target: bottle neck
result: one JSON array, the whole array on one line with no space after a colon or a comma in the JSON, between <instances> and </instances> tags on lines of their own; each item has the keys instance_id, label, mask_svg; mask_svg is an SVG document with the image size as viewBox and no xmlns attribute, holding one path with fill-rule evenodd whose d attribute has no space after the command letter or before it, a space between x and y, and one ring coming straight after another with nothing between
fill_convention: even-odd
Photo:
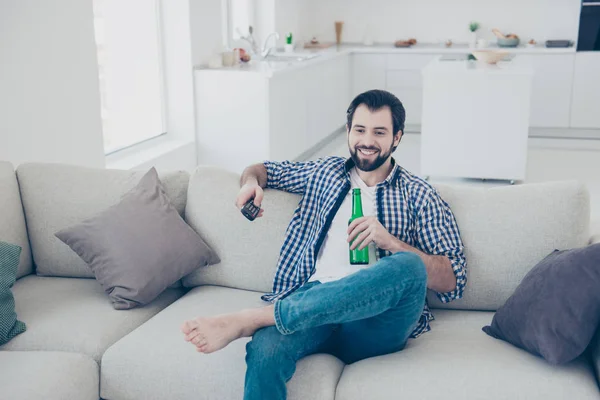
<instances>
[{"instance_id":1,"label":"bottle neck","mask_svg":"<svg viewBox=\"0 0 600 400\"><path fill-rule=\"evenodd\" d=\"M363 215L362 203L361 196L359 193L354 193L353 196L352 217L362 217Z\"/></svg>"}]
</instances>

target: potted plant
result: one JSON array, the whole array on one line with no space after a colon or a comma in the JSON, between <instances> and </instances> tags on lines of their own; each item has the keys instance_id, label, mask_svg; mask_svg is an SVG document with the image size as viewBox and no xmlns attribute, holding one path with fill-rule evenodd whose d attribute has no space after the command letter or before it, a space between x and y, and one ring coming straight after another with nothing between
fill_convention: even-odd
<instances>
[{"instance_id":1,"label":"potted plant","mask_svg":"<svg viewBox=\"0 0 600 400\"><path fill-rule=\"evenodd\" d=\"M474 48L476 47L477 41L477 31L480 27L480 24L477 22L471 22L469 25L470 34L469 47Z\"/></svg>"}]
</instances>

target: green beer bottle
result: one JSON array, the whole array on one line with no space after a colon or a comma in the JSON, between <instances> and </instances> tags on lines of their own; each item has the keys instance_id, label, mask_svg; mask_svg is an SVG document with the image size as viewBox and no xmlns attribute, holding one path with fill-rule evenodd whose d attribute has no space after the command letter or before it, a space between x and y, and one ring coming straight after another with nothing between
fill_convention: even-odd
<instances>
[{"instance_id":1,"label":"green beer bottle","mask_svg":"<svg viewBox=\"0 0 600 400\"><path fill-rule=\"evenodd\" d=\"M361 197L361 193L359 188L353 189L352 206L352 214L350 219L349 224L354 220L363 216L362 204ZM353 250L349 251L350 264L369 264L369 252L368 246L363 249L359 251L358 247ZM350 243L350 247L354 241L354 239Z\"/></svg>"}]
</instances>

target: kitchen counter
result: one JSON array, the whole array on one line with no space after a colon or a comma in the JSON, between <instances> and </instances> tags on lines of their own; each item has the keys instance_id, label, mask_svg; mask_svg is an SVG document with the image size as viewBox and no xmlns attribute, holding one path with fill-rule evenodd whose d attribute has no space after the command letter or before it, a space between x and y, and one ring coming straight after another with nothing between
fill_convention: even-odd
<instances>
[{"instance_id":1,"label":"kitchen counter","mask_svg":"<svg viewBox=\"0 0 600 400\"><path fill-rule=\"evenodd\" d=\"M493 65L481 62L461 60L444 60L443 57L438 57L422 69L423 76L434 73L437 74L449 74L453 76L457 74L483 74L506 75L520 75L522 74L533 75L534 71L531 63L527 61L523 62L518 56L509 61L501 61Z\"/></svg>"},{"instance_id":2,"label":"kitchen counter","mask_svg":"<svg viewBox=\"0 0 600 400\"><path fill-rule=\"evenodd\" d=\"M471 49L465 44L458 43L448 48L440 44L428 43L418 44L408 48L397 48L392 45L375 44L371 46L351 43L319 50L301 49L293 53L300 55L310 55L317 54L316 57L300 61L294 60L252 60L248 63L243 63L233 67L226 67L211 69L205 66L195 66L195 70L209 71L214 70L218 71L247 72L258 73L268 77L278 73L300 69L339 57L344 57L353 54L426 54L438 55L449 54L468 54L476 50L502 50L514 54L532 55L545 54L574 54L576 51L575 47L563 48L547 48L541 45L533 47L521 46L514 48L500 48L494 45L480 49Z\"/></svg>"},{"instance_id":3,"label":"kitchen counter","mask_svg":"<svg viewBox=\"0 0 600 400\"><path fill-rule=\"evenodd\" d=\"M471 49L467 44L461 43L455 43L450 48L443 45L432 43L425 43L421 44L417 44L408 48L397 48L392 45L388 45L376 44L371 46L367 46L359 44L354 44L342 45L341 48L351 52L362 53L421 54L467 54L473 51L488 50L502 50L510 53L523 54L568 54L577 52L575 47L563 48L547 48L542 45L537 45L533 47L522 45L515 48L503 48L493 45L483 48Z\"/></svg>"}]
</instances>

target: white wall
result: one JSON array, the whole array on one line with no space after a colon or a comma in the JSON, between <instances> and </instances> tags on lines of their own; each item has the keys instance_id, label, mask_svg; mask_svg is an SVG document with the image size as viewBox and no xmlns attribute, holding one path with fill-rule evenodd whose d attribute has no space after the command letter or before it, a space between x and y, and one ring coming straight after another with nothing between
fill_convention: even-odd
<instances>
[{"instance_id":1,"label":"white wall","mask_svg":"<svg viewBox=\"0 0 600 400\"><path fill-rule=\"evenodd\" d=\"M468 23L474 19L482 25L480 33L483 37L490 39L495 38L489 30L495 27L506 33L515 33L526 41L534 37L539 43L551 38L577 40L580 0L430 0L424 1L415 0L279 0L276 27L281 32L294 29L302 39L309 40L314 34L322 41L335 41L334 21L341 20L345 22L343 42L362 42L368 28L375 42L388 42L413 37L422 42L437 42L451 39L456 42L468 42Z\"/></svg>"},{"instance_id":2,"label":"white wall","mask_svg":"<svg viewBox=\"0 0 600 400\"><path fill-rule=\"evenodd\" d=\"M225 0L189 0L190 14L191 37L192 59L193 65L200 65L207 64L212 54L222 50L224 44L223 35L224 24L223 23L223 8Z\"/></svg>"},{"instance_id":3,"label":"white wall","mask_svg":"<svg viewBox=\"0 0 600 400\"><path fill-rule=\"evenodd\" d=\"M275 16L276 0L255 0L255 38L261 48L264 43L265 38L276 29L275 20ZM280 32L280 38L285 37L284 33ZM273 45L276 41L272 38L273 42L270 42L269 45Z\"/></svg>"},{"instance_id":4,"label":"white wall","mask_svg":"<svg viewBox=\"0 0 600 400\"><path fill-rule=\"evenodd\" d=\"M191 37L193 33L192 29L193 25L190 20L191 4L188 0L162 0L161 7L163 38L162 37L163 48L166 94L166 124L168 135L171 139L182 141L193 141L195 137L195 130L193 72L194 42Z\"/></svg>"},{"instance_id":5,"label":"white wall","mask_svg":"<svg viewBox=\"0 0 600 400\"><path fill-rule=\"evenodd\" d=\"M91 1L71 0L50 1L44 0L15 0L0 2L0 159L9 161L16 165L25 162L55 162L104 168L104 162L97 66Z\"/></svg>"},{"instance_id":6,"label":"white wall","mask_svg":"<svg viewBox=\"0 0 600 400\"><path fill-rule=\"evenodd\" d=\"M301 4L299 0L277 0L275 4L275 29L281 35L279 45L282 46L285 44L285 37L288 32L292 32L294 42L298 43L301 39L300 34L300 20L302 9Z\"/></svg>"}]
</instances>

